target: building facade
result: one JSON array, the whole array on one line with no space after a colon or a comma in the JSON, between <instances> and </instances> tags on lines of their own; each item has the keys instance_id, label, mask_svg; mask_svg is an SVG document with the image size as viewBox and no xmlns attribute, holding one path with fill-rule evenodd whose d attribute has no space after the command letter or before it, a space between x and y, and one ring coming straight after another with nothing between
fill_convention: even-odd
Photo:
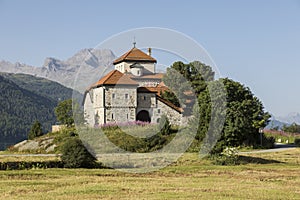
<instances>
[{"instance_id":1,"label":"building facade","mask_svg":"<svg viewBox=\"0 0 300 200\"><path fill-rule=\"evenodd\" d=\"M182 108L177 107L170 102L164 99L160 96L161 92L169 89L162 83L163 74L159 73L156 73L156 60L151 55L151 50L149 50L147 54L134 46L133 48L114 61L115 69L103 77L86 91L84 97L84 113L85 119L88 125L93 126L102 125L108 123L120 123L138 121L144 121L158 123L162 115L165 114L169 119L172 124L180 125L182 117Z\"/></svg>"}]
</instances>

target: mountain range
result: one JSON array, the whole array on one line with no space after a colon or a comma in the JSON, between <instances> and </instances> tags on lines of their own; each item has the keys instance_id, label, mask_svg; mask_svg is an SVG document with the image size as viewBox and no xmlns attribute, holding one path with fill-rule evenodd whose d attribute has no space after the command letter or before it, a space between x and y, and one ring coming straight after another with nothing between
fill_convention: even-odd
<instances>
[{"instance_id":1,"label":"mountain range","mask_svg":"<svg viewBox=\"0 0 300 200\"><path fill-rule=\"evenodd\" d=\"M13 64L13 63L6 61L0 61L0 72L15 73L19 73L33 75L39 77L45 78L50 80L55 81L67 87L75 89L82 92L90 85L98 80L103 74L113 69L112 61L115 59L115 56L111 50L103 49L94 49L90 48L88 49L84 49L80 51L67 60L63 61L55 58L49 57L45 59L43 66L39 67L22 64L18 62Z\"/></svg>"},{"instance_id":2,"label":"mountain range","mask_svg":"<svg viewBox=\"0 0 300 200\"><path fill-rule=\"evenodd\" d=\"M292 112L292 113L287 114L289 115L278 117L276 117L277 120L290 124L295 123L300 124L300 113L296 112Z\"/></svg>"},{"instance_id":3,"label":"mountain range","mask_svg":"<svg viewBox=\"0 0 300 200\"><path fill-rule=\"evenodd\" d=\"M266 129L271 129L276 128L283 129L281 128L285 125L287 126L292 124L295 123L299 125L300 123L300 113L294 112L292 112L285 116L282 116L278 117L273 115L271 116L269 124L266 127Z\"/></svg>"}]
</instances>

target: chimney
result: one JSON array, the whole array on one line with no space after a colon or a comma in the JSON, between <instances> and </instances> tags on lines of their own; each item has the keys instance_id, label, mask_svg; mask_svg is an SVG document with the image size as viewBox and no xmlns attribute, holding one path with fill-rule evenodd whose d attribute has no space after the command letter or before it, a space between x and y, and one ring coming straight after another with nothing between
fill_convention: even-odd
<instances>
[{"instance_id":1,"label":"chimney","mask_svg":"<svg viewBox=\"0 0 300 200\"><path fill-rule=\"evenodd\" d=\"M148 51L148 55L151 56L151 55L152 51L151 53L152 50L149 46Z\"/></svg>"}]
</instances>

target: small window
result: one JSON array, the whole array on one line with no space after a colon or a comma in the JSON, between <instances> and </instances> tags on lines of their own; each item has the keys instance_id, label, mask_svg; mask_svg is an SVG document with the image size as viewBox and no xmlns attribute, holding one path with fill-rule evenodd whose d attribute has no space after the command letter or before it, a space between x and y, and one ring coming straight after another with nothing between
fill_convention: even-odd
<instances>
[{"instance_id":1,"label":"small window","mask_svg":"<svg viewBox=\"0 0 300 200\"><path fill-rule=\"evenodd\" d=\"M128 99L128 94L125 94L125 99Z\"/></svg>"},{"instance_id":2,"label":"small window","mask_svg":"<svg viewBox=\"0 0 300 200\"><path fill-rule=\"evenodd\" d=\"M137 75L141 74L140 73L139 69L137 72Z\"/></svg>"},{"instance_id":3,"label":"small window","mask_svg":"<svg viewBox=\"0 0 300 200\"><path fill-rule=\"evenodd\" d=\"M129 116L127 113L127 118L128 120Z\"/></svg>"},{"instance_id":4,"label":"small window","mask_svg":"<svg viewBox=\"0 0 300 200\"><path fill-rule=\"evenodd\" d=\"M161 113L161 110L159 109L158 108L157 113Z\"/></svg>"},{"instance_id":5,"label":"small window","mask_svg":"<svg viewBox=\"0 0 300 200\"><path fill-rule=\"evenodd\" d=\"M143 96L143 100L146 100L146 96Z\"/></svg>"},{"instance_id":6,"label":"small window","mask_svg":"<svg viewBox=\"0 0 300 200\"><path fill-rule=\"evenodd\" d=\"M114 118L114 114L112 112L111 117L113 120Z\"/></svg>"},{"instance_id":7,"label":"small window","mask_svg":"<svg viewBox=\"0 0 300 200\"><path fill-rule=\"evenodd\" d=\"M115 93L112 93L112 98L115 99Z\"/></svg>"},{"instance_id":8,"label":"small window","mask_svg":"<svg viewBox=\"0 0 300 200\"><path fill-rule=\"evenodd\" d=\"M160 118L159 117L156 121L158 124L160 122Z\"/></svg>"}]
</instances>

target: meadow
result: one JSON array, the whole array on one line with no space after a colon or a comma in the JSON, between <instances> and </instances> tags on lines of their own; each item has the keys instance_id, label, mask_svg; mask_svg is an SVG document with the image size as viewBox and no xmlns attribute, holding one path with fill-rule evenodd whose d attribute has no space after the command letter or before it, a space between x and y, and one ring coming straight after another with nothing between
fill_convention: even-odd
<instances>
[{"instance_id":1,"label":"meadow","mask_svg":"<svg viewBox=\"0 0 300 200\"><path fill-rule=\"evenodd\" d=\"M207 159L199 160L197 153L186 153L176 162L167 167L155 172L140 174L136 173L126 173L112 169L60 169L56 168L48 169L41 169L35 168L27 170L12 170L0 171L0 199L70 199L74 200L79 199L190 199L300 199L300 148L280 152L252 154L240 157L244 160L243 164L234 166L223 166L213 165L211 161ZM48 160L55 160L60 158L54 157L35 157L32 158L28 157L0 157L0 161L20 161L20 159L39 161Z\"/></svg>"}]
</instances>

